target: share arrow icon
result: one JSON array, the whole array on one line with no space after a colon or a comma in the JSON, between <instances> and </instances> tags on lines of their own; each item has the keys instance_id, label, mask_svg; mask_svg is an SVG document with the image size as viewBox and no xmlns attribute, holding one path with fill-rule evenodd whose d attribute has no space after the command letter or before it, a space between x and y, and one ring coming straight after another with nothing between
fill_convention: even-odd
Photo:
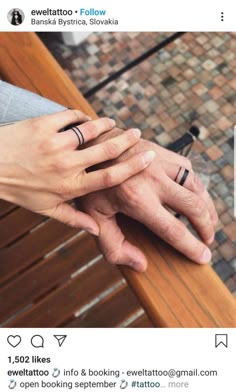
<instances>
[{"instance_id":1,"label":"share arrow icon","mask_svg":"<svg viewBox=\"0 0 236 392\"><path fill-rule=\"evenodd\" d=\"M57 339L59 346L60 347L61 347L65 340L67 336L68 335L55 335L53 336Z\"/></svg>"}]
</instances>

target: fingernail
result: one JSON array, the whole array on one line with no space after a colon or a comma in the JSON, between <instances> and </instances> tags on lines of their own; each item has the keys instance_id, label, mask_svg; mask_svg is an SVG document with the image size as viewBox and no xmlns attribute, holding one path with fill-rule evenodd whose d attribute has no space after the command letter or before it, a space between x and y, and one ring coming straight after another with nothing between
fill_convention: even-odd
<instances>
[{"instance_id":1,"label":"fingernail","mask_svg":"<svg viewBox=\"0 0 236 392\"><path fill-rule=\"evenodd\" d=\"M148 151L144 153L143 156L144 163L147 164L153 161L153 160L155 156L156 155L154 151Z\"/></svg>"},{"instance_id":2,"label":"fingernail","mask_svg":"<svg viewBox=\"0 0 236 392\"><path fill-rule=\"evenodd\" d=\"M99 231L100 230L96 229L90 227L88 227L84 229L89 232L91 234L97 236L99 236Z\"/></svg>"},{"instance_id":3,"label":"fingernail","mask_svg":"<svg viewBox=\"0 0 236 392\"><path fill-rule=\"evenodd\" d=\"M92 120L92 117L87 115L86 116L88 120Z\"/></svg>"},{"instance_id":4,"label":"fingernail","mask_svg":"<svg viewBox=\"0 0 236 392\"><path fill-rule=\"evenodd\" d=\"M132 132L135 137L139 138L141 135L141 131L138 129L132 129Z\"/></svg>"},{"instance_id":5,"label":"fingernail","mask_svg":"<svg viewBox=\"0 0 236 392\"><path fill-rule=\"evenodd\" d=\"M115 120L110 118L110 123L113 128L116 124L116 121Z\"/></svg>"},{"instance_id":6,"label":"fingernail","mask_svg":"<svg viewBox=\"0 0 236 392\"><path fill-rule=\"evenodd\" d=\"M205 249L200 259L201 264L202 263L206 263L210 261L212 256L212 254L209 248L205 248Z\"/></svg>"}]
</instances>

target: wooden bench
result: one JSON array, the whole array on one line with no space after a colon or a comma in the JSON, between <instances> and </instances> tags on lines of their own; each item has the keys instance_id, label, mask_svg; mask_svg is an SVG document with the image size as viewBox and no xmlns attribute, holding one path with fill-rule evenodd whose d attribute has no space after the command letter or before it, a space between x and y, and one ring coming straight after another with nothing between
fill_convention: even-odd
<instances>
[{"instance_id":1,"label":"wooden bench","mask_svg":"<svg viewBox=\"0 0 236 392\"><path fill-rule=\"evenodd\" d=\"M191 262L163 242L141 225L125 217L121 217L121 225L128 238L135 244L141 247L147 256L149 262L148 271L142 274L137 273L126 267L116 268L105 262L92 237L84 233L79 233L74 229L32 213L0 200L0 324L5 327L53 327L58 326L81 327L109 327L120 326L143 327L236 327L236 301L209 265L200 266ZM0 33L0 74L4 80L42 95L66 106L78 108L95 118L96 114L39 39L34 33Z\"/></svg>"}]
</instances>

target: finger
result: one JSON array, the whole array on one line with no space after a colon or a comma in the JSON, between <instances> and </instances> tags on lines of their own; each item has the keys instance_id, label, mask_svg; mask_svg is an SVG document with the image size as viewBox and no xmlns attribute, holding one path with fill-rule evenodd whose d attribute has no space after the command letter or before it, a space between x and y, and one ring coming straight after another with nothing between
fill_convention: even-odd
<instances>
[{"instance_id":1,"label":"finger","mask_svg":"<svg viewBox=\"0 0 236 392\"><path fill-rule=\"evenodd\" d=\"M41 127L42 127L46 130L53 132L57 132L62 129L72 124L87 121L91 118L78 110L65 110L60 112L40 117L37 118L32 121L34 121L39 123Z\"/></svg>"},{"instance_id":2,"label":"finger","mask_svg":"<svg viewBox=\"0 0 236 392\"><path fill-rule=\"evenodd\" d=\"M199 240L186 228L184 224L167 211L164 207L159 207L158 211L154 212L150 211L146 208L146 214L143 215L142 219L142 223L144 224L152 231L165 241L185 255L192 260L198 263L203 264L209 262L211 258L211 253L210 249Z\"/></svg>"},{"instance_id":3,"label":"finger","mask_svg":"<svg viewBox=\"0 0 236 392\"><path fill-rule=\"evenodd\" d=\"M185 188L199 196L206 204L208 210L210 214L211 219L214 225L216 225L218 221L218 216L213 202L207 190L198 176L192 171L190 171L183 185L184 187ZM167 174L171 179L175 179L176 176L179 170L180 166L173 164L165 164L164 166ZM178 184L183 176L183 171L182 169L179 173L177 180Z\"/></svg>"},{"instance_id":4,"label":"finger","mask_svg":"<svg viewBox=\"0 0 236 392\"><path fill-rule=\"evenodd\" d=\"M212 220L206 204L204 200L198 195L190 191L183 186L181 186L170 179L167 176L165 180L166 184L165 189L169 189L165 194L163 202L176 211L187 217L190 222L204 242L208 244L212 243L214 239L214 228ZM193 174L189 172L189 176L193 176Z\"/></svg>"},{"instance_id":5,"label":"finger","mask_svg":"<svg viewBox=\"0 0 236 392\"><path fill-rule=\"evenodd\" d=\"M47 213L47 215L61 222L70 226L85 230L94 235L98 236L99 234L99 228L97 224L94 219L87 214L83 212L77 210L70 205L66 203L62 203L57 206L53 211Z\"/></svg>"},{"instance_id":6,"label":"finger","mask_svg":"<svg viewBox=\"0 0 236 392\"><path fill-rule=\"evenodd\" d=\"M158 145L159 151L160 149L159 153L164 160L168 160L171 163L175 162L177 165L182 166L189 170L192 170L192 165L190 160L186 157L184 157L184 156L169 150L163 147L159 146Z\"/></svg>"},{"instance_id":7,"label":"finger","mask_svg":"<svg viewBox=\"0 0 236 392\"><path fill-rule=\"evenodd\" d=\"M122 153L137 143L141 135L141 131L137 129L132 129L125 132L121 135L101 143L78 152L75 164L79 164L86 168L90 167L105 161L114 159L121 155Z\"/></svg>"},{"instance_id":8,"label":"finger","mask_svg":"<svg viewBox=\"0 0 236 392\"><path fill-rule=\"evenodd\" d=\"M116 164L110 167L105 169L99 170L86 174L82 178L82 185L81 183L81 178L79 186L82 191L82 195L99 190L112 187L120 184L132 176L133 176L143 170L151 163L155 156L155 153L152 151L146 151L148 152L141 153L121 163Z\"/></svg>"},{"instance_id":9,"label":"finger","mask_svg":"<svg viewBox=\"0 0 236 392\"><path fill-rule=\"evenodd\" d=\"M202 196L206 203L208 207L212 221L213 221L214 226L216 226L218 222L218 214L216 210L215 206L211 197L206 188Z\"/></svg>"},{"instance_id":10,"label":"finger","mask_svg":"<svg viewBox=\"0 0 236 392\"><path fill-rule=\"evenodd\" d=\"M120 228L117 223L115 216L114 216L104 221L105 220L98 221L100 228L99 243L101 250L108 262L115 264L120 264L129 266L137 271L142 272L146 270L147 266L147 260L144 254L136 247L126 240Z\"/></svg>"},{"instance_id":11,"label":"finger","mask_svg":"<svg viewBox=\"0 0 236 392\"><path fill-rule=\"evenodd\" d=\"M63 144L71 148L75 149L79 146L92 140L96 138L101 134L105 132L110 131L115 125L115 121L112 119L106 117L95 120L91 121L87 121L82 124L78 125L74 124L70 129L64 132L59 133L58 136Z\"/></svg>"}]
</instances>

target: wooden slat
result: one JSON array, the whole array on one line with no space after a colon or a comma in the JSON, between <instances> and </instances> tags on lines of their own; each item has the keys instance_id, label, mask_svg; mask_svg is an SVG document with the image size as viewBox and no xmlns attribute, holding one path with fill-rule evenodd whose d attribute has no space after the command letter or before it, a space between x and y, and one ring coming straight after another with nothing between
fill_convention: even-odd
<instances>
[{"instance_id":1,"label":"wooden slat","mask_svg":"<svg viewBox=\"0 0 236 392\"><path fill-rule=\"evenodd\" d=\"M11 211L17 207L13 204L6 201L0 199L0 218Z\"/></svg>"},{"instance_id":2,"label":"wooden slat","mask_svg":"<svg viewBox=\"0 0 236 392\"><path fill-rule=\"evenodd\" d=\"M46 218L40 215L24 209L22 208L18 208L0 220L0 247L6 246L8 244L26 233L34 227L42 222Z\"/></svg>"},{"instance_id":3,"label":"wooden slat","mask_svg":"<svg viewBox=\"0 0 236 392\"><path fill-rule=\"evenodd\" d=\"M18 86L40 94L47 98L52 99L63 105L76 108L79 108L89 115L97 116L91 107L83 97L78 90L40 40L34 33L25 33L21 32L13 33L10 32L6 33L0 33L0 73L3 79L13 84Z\"/></svg>"},{"instance_id":4,"label":"wooden slat","mask_svg":"<svg viewBox=\"0 0 236 392\"><path fill-rule=\"evenodd\" d=\"M6 285L0 289L0 323L2 323L15 313L33 302L38 298L44 295L68 278L69 278L71 274L83 266L99 254L99 251L92 236L84 233L80 236L51 256L37 264L16 278L12 280Z\"/></svg>"},{"instance_id":5,"label":"wooden slat","mask_svg":"<svg viewBox=\"0 0 236 392\"><path fill-rule=\"evenodd\" d=\"M133 322L127 326L130 328L153 328L154 326L151 321L146 314L145 312L143 315L142 315Z\"/></svg>"},{"instance_id":6,"label":"wooden slat","mask_svg":"<svg viewBox=\"0 0 236 392\"><path fill-rule=\"evenodd\" d=\"M190 261L151 233L146 228L131 220L121 219L126 236L135 244L139 247L142 243L142 249L148 258L149 264L147 271L142 274L136 273L125 267L121 267L123 273L132 284L132 286L155 326L168 327L236 327L236 303L235 299L209 265L199 265ZM135 238L130 234L135 232Z\"/></svg>"},{"instance_id":7,"label":"wooden slat","mask_svg":"<svg viewBox=\"0 0 236 392\"><path fill-rule=\"evenodd\" d=\"M72 316L74 312L95 298L101 293L120 280L121 276L118 270L113 266L107 263L102 259L82 273L53 292L32 308L24 312L20 316L4 325L4 327L56 327L64 322Z\"/></svg>"},{"instance_id":8,"label":"wooden slat","mask_svg":"<svg viewBox=\"0 0 236 392\"><path fill-rule=\"evenodd\" d=\"M82 327L105 328L112 327L116 327L130 317L133 313L137 312L140 306L137 299L131 291L130 288L125 285L122 285L86 312L72 321L64 325L64 327Z\"/></svg>"},{"instance_id":9,"label":"wooden slat","mask_svg":"<svg viewBox=\"0 0 236 392\"><path fill-rule=\"evenodd\" d=\"M70 227L53 220L50 220L30 234L26 236L8 248L4 248L0 250L0 283L4 283L8 279L12 277L35 261L40 259L46 253L53 249L69 238L76 234L79 231Z\"/></svg>"}]
</instances>

